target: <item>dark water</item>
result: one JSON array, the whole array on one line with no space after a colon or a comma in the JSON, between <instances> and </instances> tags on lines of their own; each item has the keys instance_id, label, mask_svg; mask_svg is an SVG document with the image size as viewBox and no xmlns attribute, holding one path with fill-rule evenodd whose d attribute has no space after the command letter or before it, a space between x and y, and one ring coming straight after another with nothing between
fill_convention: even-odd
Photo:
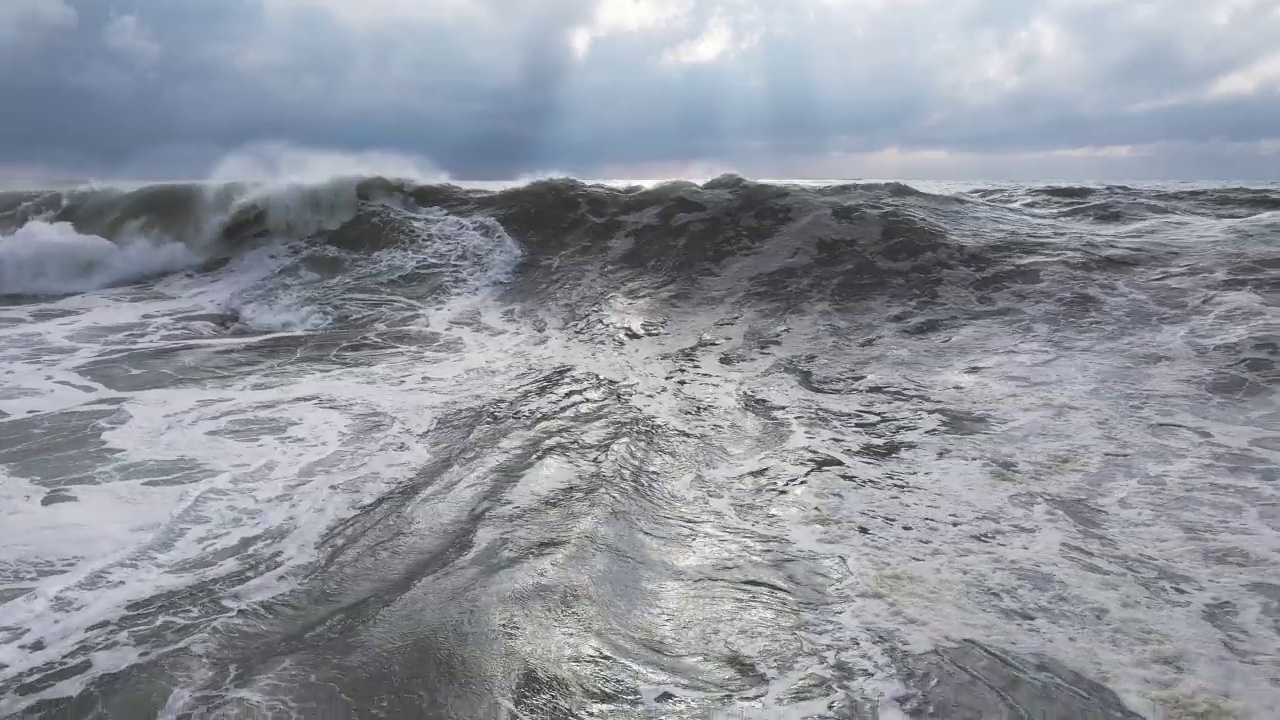
<instances>
[{"instance_id":1,"label":"dark water","mask_svg":"<svg viewBox=\"0 0 1280 720\"><path fill-rule=\"evenodd\" d=\"M925 187L890 184L766 184L724 176L708 183L626 187L551 180L497 191L370 179L288 187L182 185L0 195L0 716L64 718L381 717L406 718L1266 718L1280 698L1280 371L1280 187Z\"/></svg>"}]
</instances>

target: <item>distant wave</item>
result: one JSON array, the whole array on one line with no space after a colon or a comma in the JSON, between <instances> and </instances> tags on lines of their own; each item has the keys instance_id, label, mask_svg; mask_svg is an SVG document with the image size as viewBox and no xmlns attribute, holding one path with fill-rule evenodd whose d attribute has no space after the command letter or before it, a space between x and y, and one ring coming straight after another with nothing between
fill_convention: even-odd
<instances>
[{"instance_id":1,"label":"distant wave","mask_svg":"<svg viewBox=\"0 0 1280 720\"><path fill-rule=\"evenodd\" d=\"M133 189L98 188L0 193L0 294L61 294L89 291L195 267L211 259L231 256L268 239L309 240L352 251L373 251L412 241L416 212L434 208L458 217L489 218L509 232L532 257L568 252L577 257L590 255L669 278L764 252L770 245L786 245L790 258L775 254L772 267L756 267L755 278L775 272L774 281L809 286L820 280L853 293L909 275L918 286L948 269L967 268L979 274L996 270L1005 248L989 245L979 250L965 240L976 226L1010 221L997 212L1002 207L1032 212L1045 221L1081 221L1111 226L1170 216L1216 220L1249 218L1280 210L1280 191L1250 187L1182 190L1074 186L987 188L955 196L932 195L902 184L791 185L752 182L736 176L722 176L706 183L672 182L649 187L594 185L566 179L539 180L501 191L484 191L446 184L423 184L380 177L343 178L314 182L160 184Z\"/></svg>"}]
</instances>

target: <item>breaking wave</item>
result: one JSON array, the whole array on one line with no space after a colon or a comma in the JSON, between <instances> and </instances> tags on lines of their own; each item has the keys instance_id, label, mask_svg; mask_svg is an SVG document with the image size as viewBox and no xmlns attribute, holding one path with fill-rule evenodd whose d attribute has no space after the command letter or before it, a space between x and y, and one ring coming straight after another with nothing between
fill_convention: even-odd
<instances>
[{"instance_id":1,"label":"breaking wave","mask_svg":"<svg viewBox=\"0 0 1280 720\"><path fill-rule=\"evenodd\" d=\"M77 293L150 278L198 264L199 256L180 243L153 243L143 239L131 240L114 243L100 236L78 233L69 222L50 223L37 220L20 227L13 235L0 238L0 294L45 295Z\"/></svg>"}]
</instances>

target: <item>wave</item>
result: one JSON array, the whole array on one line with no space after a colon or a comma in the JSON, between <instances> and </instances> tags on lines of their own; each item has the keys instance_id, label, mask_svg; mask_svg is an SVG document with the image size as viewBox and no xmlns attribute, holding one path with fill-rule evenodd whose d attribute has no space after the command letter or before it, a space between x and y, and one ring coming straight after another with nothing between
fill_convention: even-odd
<instances>
[{"instance_id":1,"label":"wave","mask_svg":"<svg viewBox=\"0 0 1280 720\"><path fill-rule=\"evenodd\" d=\"M1264 438L1265 428L1230 424L1232 415L1262 416L1277 387L1277 219L1262 188L1000 187L947 196L896 183L806 184L723 178L633 187L548 178L496 191L375 176L320 181L99 187L0 196L0 293L81 293L178 273L151 284L111 290L112 302L25 306L1 318L15 380L6 400L10 472L31 480L30 515L121 507L142 548L22 594L3 673L0 702L35 702L48 714L90 698L122 708L162 684L183 687L161 714L186 716L257 694L305 716L335 689L357 704L404 691L405 672L420 679L406 714L483 684L512 697L512 711L535 716L566 697L622 708L660 680L664 707L720 695L786 703L868 687L843 653L865 648L909 689L931 680L910 707L923 707L999 657L980 646L909 658L897 635L1026 637L1098 627L1097 618L1038 604L1048 589L1113 570L1089 590L1108 606L1126 603L1151 573L1117 553L1159 537L1212 588L1224 550L1212 537L1188 551L1179 523L1219 507L1221 519L1240 512L1211 493L1187 504L1164 535L1132 525L1107 497L1079 499L1093 482L1122 483L1110 498L1146 498L1145 516L1160 518L1203 477L1274 480L1267 457L1209 441L1214 437ZM933 589L895 571L903 554L934 552L916 528L943 528L966 557L1011 546L983 529L1015 527L1028 517L1080 542L1049 558L994 610L983 582L944 598L960 620L934 623ZM1129 472L1167 457L1171 446L1142 439L1184 435L1189 484ZM112 484L182 493L178 513L139 519L140 495L98 492ZM1209 630L1170 619L1163 629L1196 647L1217 645ZM812 629L835 664L820 665L788 639ZM997 668L988 702L997 715L1018 679ZM1070 702L1119 703L1100 689L1083 685ZM1147 661L1113 637L1120 669ZM829 631L848 615L866 619L865 632ZM822 687L783 687L810 670ZM424 628L421 607L462 609L439 614ZM1187 677L1228 655L1204 654ZM506 638L491 654L490 627ZM718 558L768 558L726 566ZM466 652L435 656L440 643Z\"/></svg>"},{"instance_id":2,"label":"wave","mask_svg":"<svg viewBox=\"0 0 1280 720\"><path fill-rule=\"evenodd\" d=\"M98 235L80 234L70 223L33 221L20 228L11 236L0 238L0 295L45 295L78 293L161 275L198 264L202 259L184 245L176 243L153 243L141 240L116 244Z\"/></svg>"},{"instance_id":3,"label":"wave","mask_svg":"<svg viewBox=\"0 0 1280 720\"><path fill-rule=\"evenodd\" d=\"M1015 256L1046 252L1046 244L1027 239L1013 245L996 240L1014 234L1014 224L1077 223L1121 227L1158 218L1223 220L1253 217L1280 209L1280 191L1262 188L1189 189L1064 186L986 188L959 195L933 195L899 183L816 185L753 182L736 176L722 176L705 183L669 182L652 186L591 184L567 179L540 180L498 191L408 181L378 176L307 182L162 184L137 188L94 187L43 193L10 193L0 197L0 234L4 234L0 265L0 294L57 294L88 291L143 279L241 253L272 240L297 240L354 253L374 253L416 242L442 243L448 232L420 233L423 213L444 213L460 222L493 222L517 241L534 271L548 257L571 263L590 258L619 270L644 271L657 283L723 272L762 290L820 291L837 298L892 291L894 285L910 284L918 295L960 280L990 287L1004 284L1006 276L1030 277L1015 266Z\"/></svg>"},{"instance_id":4,"label":"wave","mask_svg":"<svg viewBox=\"0 0 1280 720\"><path fill-rule=\"evenodd\" d=\"M355 216L358 209L355 180L335 180L313 184L205 183L162 184L137 188L91 187L43 193L8 193L0 198L0 295L55 295L90 291L151 278L158 274L193 268L211 260L228 257L244 249L244 241L253 239L240 232L246 217L254 217L256 238L298 239L337 227Z\"/></svg>"},{"instance_id":5,"label":"wave","mask_svg":"<svg viewBox=\"0 0 1280 720\"><path fill-rule=\"evenodd\" d=\"M1238 186L1200 187L1162 186L1136 187L1125 185L1086 186L1050 186L980 188L970 191L972 195L992 202L1039 211L1054 217L1089 221L1106 224L1118 224L1140 222L1156 217L1169 215L1220 220L1245 218L1280 210L1280 189L1272 187L1248 187Z\"/></svg>"}]
</instances>

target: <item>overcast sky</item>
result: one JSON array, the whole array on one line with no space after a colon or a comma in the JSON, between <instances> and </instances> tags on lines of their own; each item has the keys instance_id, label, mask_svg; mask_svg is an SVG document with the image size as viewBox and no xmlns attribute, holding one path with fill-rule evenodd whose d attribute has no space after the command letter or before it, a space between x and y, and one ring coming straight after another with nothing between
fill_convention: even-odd
<instances>
[{"instance_id":1,"label":"overcast sky","mask_svg":"<svg viewBox=\"0 0 1280 720\"><path fill-rule=\"evenodd\" d=\"M1280 0L214 0L0 0L0 177L55 175L203 178L230 153L258 157L318 150L432 165L458 179L497 179L552 172L591 177L703 176L725 169L765 177L890 177L951 179L1118 178L1280 179Z\"/></svg>"}]
</instances>

